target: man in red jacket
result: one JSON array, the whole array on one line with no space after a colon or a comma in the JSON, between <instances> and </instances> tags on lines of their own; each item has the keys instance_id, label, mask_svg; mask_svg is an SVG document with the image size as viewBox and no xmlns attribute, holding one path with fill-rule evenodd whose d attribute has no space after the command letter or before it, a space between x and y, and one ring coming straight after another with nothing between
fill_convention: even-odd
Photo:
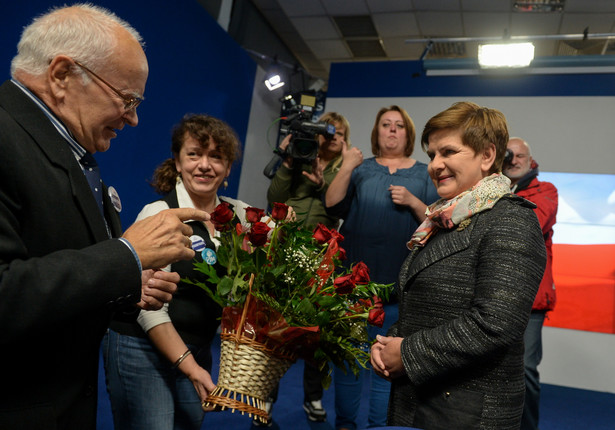
<instances>
[{"instance_id":1,"label":"man in red jacket","mask_svg":"<svg viewBox=\"0 0 615 430\"><path fill-rule=\"evenodd\" d=\"M512 153L512 158L509 163L504 166L503 172L511 181L511 191L516 194L536 204L535 212L539 221L545 241L547 256L547 262L544 274L534 303L525 335L525 373L526 391L521 430L538 430L540 389L538 366L542 357L542 345L541 332L546 312L554 309L556 296L552 270L552 239L558 204L558 193L556 187L551 183L538 180L538 164L532 159L529 145L522 139L514 137L509 140L507 147Z\"/></svg>"}]
</instances>

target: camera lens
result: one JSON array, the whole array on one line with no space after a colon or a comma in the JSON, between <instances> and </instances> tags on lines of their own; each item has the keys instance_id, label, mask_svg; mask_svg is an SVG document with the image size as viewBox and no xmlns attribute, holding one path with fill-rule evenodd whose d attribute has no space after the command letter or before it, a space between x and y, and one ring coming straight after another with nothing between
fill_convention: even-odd
<instances>
[{"instance_id":1,"label":"camera lens","mask_svg":"<svg viewBox=\"0 0 615 430\"><path fill-rule=\"evenodd\" d=\"M296 153L302 157L305 157L309 155L313 152L314 148L314 141L312 140L299 140L294 143L296 144L295 145Z\"/></svg>"},{"instance_id":2,"label":"camera lens","mask_svg":"<svg viewBox=\"0 0 615 430\"><path fill-rule=\"evenodd\" d=\"M509 166L508 165L512 162L514 155L513 153L510 149L506 149L505 155L503 161L503 167Z\"/></svg>"}]
</instances>

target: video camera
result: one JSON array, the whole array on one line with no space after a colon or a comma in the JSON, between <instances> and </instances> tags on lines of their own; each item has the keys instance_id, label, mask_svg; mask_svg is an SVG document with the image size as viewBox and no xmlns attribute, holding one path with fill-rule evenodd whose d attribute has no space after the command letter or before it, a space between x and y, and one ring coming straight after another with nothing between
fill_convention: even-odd
<instances>
[{"instance_id":1,"label":"video camera","mask_svg":"<svg viewBox=\"0 0 615 430\"><path fill-rule=\"evenodd\" d=\"M509 167L510 167L511 164L514 157L514 156L513 152L509 149L506 149L505 155L503 160L502 167L503 170Z\"/></svg>"},{"instance_id":2,"label":"video camera","mask_svg":"<svg viewBox=\"0 0 615 430\"><path fill-rule=\"evenodd\" d=\"M311 162L317 157L319 148L318 135L322 135L329 139L335 135L335 127L331 124L320 122L314 123L309 120L311 114L307 114L302 109L295 114L288 116L280 130L283 135L292 135L288 146L284 155L292 157L295 161L302 162Z\"/></svg>"},{"instance_id":3,"label":"video camera","mask_svg":"<svg viewBox=\"0 0 615 430\"><path fill-rule=\"evenodd\" d=\"M313 110L316 103L316 97L305 94L301 94L300 103L296 102L291 94L279 100L283 103L283 113L286 116L281 116L280 137L285 137L290 134L291 138L286 150L282 152L278 147L274 151L275 155L265 168L263 172L266 177L272 179L283 158L290 157L297 163L309 163L316 159L319 149L318 135L322 135L329 139L335 135L335 128L332 124L328 124L324 122L312 122Z\"/></svg>"},{"instance_id":4,"label":"video camera","mask_svg":"<svg viewBox=\"0 0 615 430\"><path fill-rule=\"evenodd\" d=\"M289 99L291 105L288 115L282 118L282 125L280 128L280 134L284 136L291 134L292 136L284 155L292 157L295 161L302 162L311 162L318 156L319 145L317 136L322 135L329 139L335 135L335 128L332 124L328 124L324 122L312 122L312 110L315 104L315 97L302 94L300 104L296 104L293 98Z\"/></svg>"}]
</instances>

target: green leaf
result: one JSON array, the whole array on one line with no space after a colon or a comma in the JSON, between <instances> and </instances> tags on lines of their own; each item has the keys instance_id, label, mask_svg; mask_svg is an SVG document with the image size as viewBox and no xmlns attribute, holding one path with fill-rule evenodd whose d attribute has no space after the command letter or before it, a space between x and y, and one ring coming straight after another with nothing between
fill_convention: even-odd
<instances>
[{"instance_id":1,"label":"green leaf","mask_svg":"<svg viewBox=\"0 0 615 430\"><path fill-rule=\"evenodd\" d=\"M311 316L316 314L316 310L312 303L306 298L303 298L299 303L296 309L297 312Z\"/></svg>"},{"instance_id":2,"label":"green leaf","mask_svg":"<svg viewBox=\"0 0 615 430\"><path fill-rule=\"evenodd\" d=\"M225 267L227 267L229 262L229 250L230 249L220 246L216 252L217 259L219 264Z\"/></svg>"},{"instance_id":3,"label":"green leaf","mask_svg":"<svg viewBox=\"0 0 615 430\"><path fill-rule=\"evenodd\" d=\"M330 321L331 317L331 316L330 312L326 311L322 311L317 314L317 318L316 318L318 326L324 326Z\"/></svg>"},{"instance_id":4,"label":"green leaf","mask_svg":"<svg viewBox=\"0 0 615 430\"><path fill-rule=\"evenodd\" d=\"M327 375L323 377L321 382L322 384L323 389L325 390L329 389L330 386L332 382L332 378L330 374L327 374Z\"/></svg>"},{"instance_id":5,"label":"green leaf","mask_svg":"<svg viewBox=\"0 0 615 430\"><path fill-rule=\"evenodd\" d=\"M331 308L338 304L339 300L339 299L334 296L327 295L317 296L316 301L320 307L325 308Z\"/></svg>"},{"instance_id":6,"label":"green leaf","mask_svg":"<svg viewBox=\"0 0 615 430\"><path fill-rule=\"evenodd\" d=\"M194 266L197 271L202 273L206 275L209 279L208 280L213 283L215 283L219 282L219 278L215 269L212 265L210 265L205 262L201 262L195 261Z\"/></svg>"},{"instance_id":7,"label":"green leaf","mask_svg":"<svg viewBox=\"0 0 615 430\"><path fill-rule=\"evenodd\" d=\"M227 296L230 292L233 286L233 279L229 278L228 276L224 276L220 282L218 284L217 288L218 294L219 294L223 296Z\"/></svg>"},{"instance_id":8,"label":"green leaf","mask_svg":"<svg viewBox=\"0 0 615 430\"><path fill-rule=\"evenodd\" d=\"M272 274L276 277L280 276L282 274L287 271L286 270L287 266L284 264L278 266L273 268L271 271Z\"/></svg>"}]
</instances>

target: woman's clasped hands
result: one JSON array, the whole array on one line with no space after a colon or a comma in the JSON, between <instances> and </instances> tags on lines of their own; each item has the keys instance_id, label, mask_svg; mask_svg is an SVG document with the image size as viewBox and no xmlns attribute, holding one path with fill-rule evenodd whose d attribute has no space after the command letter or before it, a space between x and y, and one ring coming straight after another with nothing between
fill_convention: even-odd
<instances>
[{"instance_id":1,"label":"woman's clasped hands","mask_svg":"<svg viewBox=\"0 0 615 430\"><path fill-rule=\"evenodd\" d=\"M380 376L388 380L404 375L405 371L401 357L401 345L403 338L399 337L391 337L378 335L375 342L371 348L371 356L370 361L375 372Z\"/></svg>"}]
</instances>

